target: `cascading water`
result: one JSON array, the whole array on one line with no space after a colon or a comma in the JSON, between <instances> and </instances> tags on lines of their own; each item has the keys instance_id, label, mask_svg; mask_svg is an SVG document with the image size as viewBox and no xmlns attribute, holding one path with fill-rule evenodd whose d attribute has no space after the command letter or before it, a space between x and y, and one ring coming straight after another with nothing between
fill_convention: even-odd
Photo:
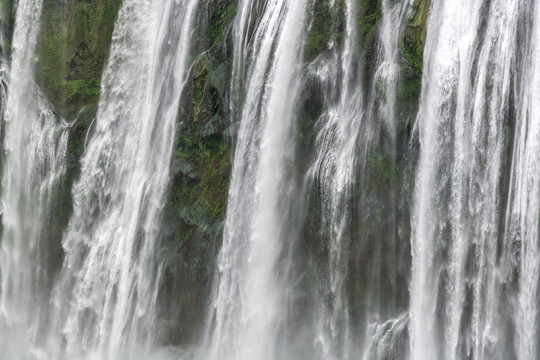
<instances>
[{"instance_id":1,"label":"cascading water","mask_svg":"<svg viewBox=\"0 0 540 360\"><path fill-rule=\"evenodd\" d=\"M293 161L290 150L293 146L293 106L298 83L299 62L301 55L306 2L281 0L266 3L262 14L258 14L259 8L253 1L241 1L235 33L235 69L247 76L244 104L241 110L240 128L232 176L223 245L219 259L219 268L217 292L213 308L215 318L211 323L212 331L208 359L273 359L280 356L276 353L280 318L283 311L284 274L278 274L278 261L287 240L295 236L285 231L292 188L288 171ZM255 33L249 42L249 29L256 16L260 16Z\"/></svg>"},{"instance_id":2,"label":"cascading water","mask_svg":"<svg viewBox=\"0 0 540 360\"><path fill-rule=\"evenodd\" d=\"M98 113L84 139L85 148L72 190L73 210L66 229L56 212L66 210L72 172L71 140L80 135L56 113L44 94L62 107L47 87L48 59L39 58L38 36L49 54L54 31L40 29L42 0L20 0L0 3L0 138L2 142L2 239L0 245L0 360L187 359L194 355L201 360L270 360L539 359L540 203L540 2L533 0L245 0L235 1L165 0L123 0L102 79ZM231 133L236 147L223 234L211 299L185 293L182 280L166 288L183 276L206 282L205 274L194 274L190 267L212 271L213 261L205 239L213 225L196 235L201 223L219 224L223 204L207 197L228 178L208 143L226 153L221 141ZM95 73L100 54L70 43L63 51L74 60L57 66L70 68L59 83L75 101L92 81L77 78L85 60ZM86 20L113 11L101 2L72 1L54 11L64 11L77 31L69 41L103 41L86 33ZM209 300L205 338L197 348L199 324L180 324L167 318L172 307ZM189 142L189 151L174 153L189 165L170 173L177 121L192 133L175 140ZM171 206L172 225L162 219L171 176L181 189ZM231 130L218 130L219 116L231 115ZM170 274L178 263L191 274ZM187 195L196 205L186 210L182 202ZM161 246L162 230L173 245ZM14 31L10 36L13 8L17 7ZM161 249L168 254L161 270ZM168 228L186 228L186 236ZM426 37L423 22L430 11Z\"/></svg>"},{"instance_id":3,"label":"cascading water","mask_svg":"<svg viewBox=\"0 0 540 360\"><path fill-rule=\"evenodd\" d=\"M294 110L295 94L302 81L300 71L295 71L294 61L300 61L298 41L303 37L302 21L304 9L296 9L285 2L271 2L262 7L254 2L243 2L238 15L235 32L235 61L233 77L233 92L245 94L241 110L232 113L241 113L239 133L225 229L224 244L220 255L215 300L209 317L211 358L258 359L320 357L326 359L352 358L359 347L358 340L349 332L348 295L348 256L354 220L350 202L357 176L361 175L367 159L368 144L377 139L383 127L390 136L395 136L394 95L382 100L378 91L395 92L399 75L397 62L398 44L410 2L404 2L392 5L384 1L384 17L375 76L371 92L366 97L360 66L363 54L359 51L356 18L356 3L349 0L346 4L346 27L344 45L339 48L336 42L332 43L332 56L317 58L308 68L308 77L315 77L326 86L327 100L336 102L319 117L315 161L308 171L308 182L316 183L321 192L322 236L329 244L329 285L322 287L322 293L313 321L304 321L317 327L313 340L303 344L291 344L292 338L280 339L276 332L291 333L287 328L288 306L287 294L296 291L287 274L287 249L297 240L295 230L300 227L299 218L290 214L296 199L302 199L302 192L298 190L294 172L296 128L291 123L295 118ZM282 81L280 66L289 66L288 81ZM400 319L395 331L406 332L406 320ZM322 347L322 352L301 349L306 346ZM291 91L286 99L277 95ZM369 321L380 321L375 314ZM288 58L281 54L287 48ZM247 77L246 83L241 82L245 73ZM331 99L337 92L340 97Z\"/></svg>"},{"instance_id":4,"label":"cascading water","mask_svg":"<svg viewBox=\"0 0 540 360\"><path fill-rule=\"evenodd\" d=\"M38 341L42 331L48 320L47 301L51 285L49 274L54 274L55 248L51 239L54 220L52 210L58 195L59 188L66 169L67 125L57 119L47 101L35 86L33 79L33 60L42 3L38 0L20 0L18 6L16 25L13 40L13 51L9 76L9 94L5 99L6 82L2 80L5 132L2 187L2 218L3 228L0 252L1 291L0 296L0 347L7 359L26 358L33 350L33 344Z\"/></svg>"},{"instance_id":5,"label":"cascading water","mask_svg":"<svg viewBox=\"0 0 540 360\"><path fill-rule=\"evenodd\" d=\"M402 326L390 328L376 322L395 321L385 319L379 308L378 289L385 280L380 278L383 271L381 263L373 263L371 268L361 269L368 274L368 284L363 295L369 304L363 316L369 328L360 331L368 337L363 344L350 328L351 324L348 285L358 275L349 273L349 260L351 244L370 241L369 236L355 230L355 223L359 222L355 201L367 207L366 194L357 199L355 193L357 189L371 187L367 168L374 143L395 156L398 120L395 113L395 96L399 74L398 54L399 44L411 2L406 0L392 5L387 0L382 3L383 15L378 37L377 53L372 60L374 72L370 87L366 91L363 81L371 75L365 74L361 66L364 55L357 45L359 41L356 26L357 3L349 0L346 4L346 33L343 47L338 57L325 62L326 69L321 72L326 80L341 73L341 83L332 85L341 89L339 99L318 121L321 128L317 136L315 161L307 177L315 179L321 199L321 234L323 241L329 243L329 285L324 288L320 313L318 342L322 345L324 359L344 359L353 358L369 346L364 358L368 359L384 357L384 348L371 349L374 339L382 335L373 329L383 328L387 331L407 331L402 320L397 320ZM336 63L342 65L341 69L332 69ZM396 242L391 234L387 242ZM375 350L380 355L372 355Z\"/></svg>"},{"instance_id":6,"label":"cascading water","mask_svg":"<svg viewBox=\"0 0 540 360\"><path fill-rule=\"evenodd\" d=\"M342 356L347 357L349 337L349 312L345 286L347 275L347 249L350 243L350 202L351 186L355 179L355 167L358 149L358 139L363 131L362 124L364 94L362 90L360 77L357 73L358 61L356 57L359 52L357 46L358 40L355 19L356 6L354 1L346 1L346 33L342 53L324 64L322 69L318 71L326 81L340 70L342 71L342 94L335 107L323 114L319 120L322 124L317 139L317 148L316 161L312 167L310 176L317 177L322 189L322 231L328 234L326 239L330 244L329 273L329 285L327 290L331 305L327 308L322 304L319 334L318 338L324 353L324 357L330 359ZM342 69L335 69L336 64L341 64Z\"/></svg>"},{"instance_id":7,"label":"cascading water","mask_svg":"<svg viewBox=\"0 0 540 360\"><path fill-rule=\"evenodd\" d=\"M80 179L73 189L74 211L63 240L66 257L60 279L55 291L56 326L51 333L65 336L65 358L113 359L128 356L140 356L152 343L157 285L157 256L160 216L168 183L170 162L181 90L186 77L193 19L198 0L152 2L144 0L125 0L121 8L114 33L109 62L103 76L101 97L94 130L83 158Z\"/></svg>"},{"instance_id":8,"label":"cascading water","mask_svg":"<svg viewBox=\"0 0 540 360\"><path fill-rule=\"evenodd\" d=\"M421 145L413 224L413 262L411 292L411 347L413 359L511 359L534 359L538 357L538 258L539 169L539 121L534 99L538 93L538 52L539 6L536 2L476 1L434 1L425 51L424 87L418 119Z\"/></svg>"},{"instance_id":9,"label":"cascading water","mask_svg":"<svg viewBox=\"0 0 540 360\"><path fill-rule=\"evenodd\" d=\"M532 2L519 9L532 17L532 28L524 55L519 59L522 73L519 78L523 88L516 90L517 102L514 152L507 213L505 225L506 230L505 243L520 246L517 250L513 248L519 267L515 270L518 274L519 288L516 298L516 309L512 315L516 320L516 353L519 359L537 359L540 355L540 346L538 338L540 334L539 314L540 300L539 278L540 274L540 253L538 246L540 239L540 110L537 97L540 93L540 45L537 41L540 37L540 4Z\"/></svg>"}]
</instances>

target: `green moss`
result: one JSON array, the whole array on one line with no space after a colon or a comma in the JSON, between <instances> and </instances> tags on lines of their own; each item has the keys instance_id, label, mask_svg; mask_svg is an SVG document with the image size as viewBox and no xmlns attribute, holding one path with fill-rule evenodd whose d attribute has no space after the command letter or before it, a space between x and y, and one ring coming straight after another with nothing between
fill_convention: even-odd
<instances>
[{"instance_id":1,"label":"green moss","mask_svg":"<svg viewBox=\"0 0 540 360\"><path fill-rule=\"evenodd\" d=\"M186 111L181 111L180 118L185 118L185 124L180 127L173 162L173 172L176 173L170 204L176 214L181 214L182 221L195 226L201 226L205 224L211 224L224 218L225 214L231 165L231 151L225 135L222 131L223 115L224 77L222 73L227 71L224 64L216 66L214 58L208 54L200 57L194 67L191 82L192 89L186 93L184 100L190 108Z\"/></svg>"},{"instance_id":2,"label":"green moss","mask_svg":"<svg viewBox=\"0 0 540 360\"><path fill-rule=\"evenodd\" d=\"M215 136L199 141L194 141L191 134L181 137L179 147L175 153L176 160L184 161L194 165L194 171L199 177L198 182L185 176L179 187L175 191L174 202L178 212L182 212L186 208L190 209L193 222L197 224L208 223L224 217L226 207L230 169L230 150L228 145L221 136ZM192 131L197 132L198 130L196 123L192 123Z\"/></svg>"},{"instance_id":3,"label":"green moss","mask_svg":"<svg viewBox=\"0 0 540 360\"><path fill-rule=\"evenodd\" d=\"M198 121L198 118L201 111L201 107L208 73L208 63L205 57L199 63L196 70L194 77L195 81L195 93L193 105L194 105L194 112L193 121L196 122Z\"/></svg>"},{"instance_id":4,"label":"green moss","mask_svg":"<svg viewBox=\"0 0 540 360\"><path fill-rule=\"evenodd\" d=\"M398 89L396 98L398 103L398 107L402 108L415 101L420 97L423 66L423 59L424 43L428 14L429 0L416 0L413 7L413 11L409 20L409 24L400 45L406 65L403 72L403 78Z\"/></svg>"},{"instance_id":5,"label":"green moss","mask_svg":"<svg viewBox=\"0 0 540 360\"><path fill-rule=\"evenodd\" d=\"M306 60L311 60L317 55L321 53L325 48L325 41L327 41L326 36L318 31L314 31L315 33L311 33L306 42Z\"/></svg>"},{"instance_id":6,"label":"green moss","mask_svg":"<svg viewBox=\"0 0 540 360\"><path fill-rule=\"evenodd\" d=\"M109 51L114 23L122 0L101 1L97 0L78 0L67 2L59 2L55 0L44 0L41 30L36 51L37 62L36 67L36 79L39 85L58 111L65 108L72 109L96 102L99 92L99 84L104 63Z\"/></svg>"},{"instance_id":7,"label":"green moss","mask_svg":"<svg viewBox=\"0 0 540 360\"><path fill-rule=\"evenodd\" d=\"M343 33L345 25L344 20L344 0L339 0L332 6L329 0L320 1L314 2L310 11L312 14L310 27L307 36L304 51L304 56L306 61L311 61L320 54L328 49L332 41L341 42L343 38Z\"/></svg>"},{"instance_id":8,"label":"green moss","mask_svg":"<svg viewBox=\"0 0 540 360\"><path fill-rule=\"evenodd\" d=\"M408 26L406 32L406 37L413 41L417 43L425 43L425 39L427 31L427 22L430 4L430 0L415 0L413 4L413 8L411 14L409 18Z\"/></svg>"},{"instance_id":9,"label":"green moss","mask_svg":"<svg viewBox=\"0 0 540 360\"><path fill-rule=\"evenodd\" d=\"M76 80L68 81L65 85L67 93L66 98L68 102L75 102L80 99L91 100L97 101L100 91L100 85L99 81L95 79L87 80L80 79Z\"/></svg>"},{"instance_id":10,"label":"green moss","mask_svg":"<svg viewBox=\"0 0 540 360\"><path fill-rule=\"evenodd\" d=\"M38 81L42 89L53 103L62 96L62 73L64 69L63 59L63 55L66 44L65 39L63 35L64 31L61 26L64 21L60 9L56 9L42 17L46 18L42 21L47 24L56 24L48 26L42 26L37 52L38 60L36 67Z\"/></svg>"},{"instance_id":11,"label":"green moss","mask_svg":"<svg viewBox=\"0 0 540 360\"><path fill-rule=\"evenodd\" d=\"M423 66L423 45L420 43L415 43L405 39L401 43L401 48L405 59L408 65L404 69L403 78L398 89L396 98L398 103L398 107L419 98L421 90L421 85Z\"/></svg>"},{"instance_id":12,"label":"green moss","mask_svg":"<svg viewBox=\"0 0 540 360\"><path fill-rule=\"evenodd\" d=\"M213 12L210 18L210 23L208 29L208 35L211 45L214 46L219 44L223 42L223 36L232 19L235 15L237 10L237 6L235 1L225 1L227 2L222 2L217 6L217 11Z\"/></svg>"},{"instance_id":13,"label":"green moss","mask_svg":"<svg viewBox=\"0 0 540 360\"><path fill-rule=\"evenodd\" d=\"M374 33L378 23L382 16L381 0L364 0L360 2L357 10L358 14L357 16L358 20L358 25L357 23L358 31L359 41L362 46L364 46L369 43Z\"/></svg>"}]
</instances>

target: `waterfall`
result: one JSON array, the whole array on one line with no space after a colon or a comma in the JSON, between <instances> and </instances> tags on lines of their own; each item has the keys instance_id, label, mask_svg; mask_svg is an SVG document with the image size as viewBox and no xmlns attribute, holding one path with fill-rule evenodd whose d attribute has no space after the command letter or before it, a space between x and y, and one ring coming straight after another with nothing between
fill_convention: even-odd
<instances>
[{"instance_id":1,"label":"waterfall","mask_svg":"<svg viewBox=\"0 0 540 360\"><path fill-rule=\"evenodd\" d=\"M316 69L327 82L336 74L341 74L340 81L332 86L341 89L338 99L317 121L319 129L317 136L315 160L307 176L318 185L321 202L321 238L329 244L329 284L323 288L317 338L322 348L325 359L346 359L353 358L375 340L369 338L369 328L380 326L377 322L395 321L386 319L379 309L378 295L384 264L374 262L360 270L367 273L367 285L362 295L369 303L363 315L369 326L362 331L368 336L365 347L351 328L349 285L359 275L349 272L349 260L352 244L374 241L366 234L355 230L356 224L369 216L358 212L354 208L371 206L367 195L356 196L356 191L372 186L368 167L374 148L380 146L380 151L387 151L395 162L396 136L399 119L395 114L397 84L399 77L398 48L411 2L405 1L392 4L388 1L382 1L382 18L377 40L376 55L371 59L373 75L365 73L361 65L366 54L358 46L359 39L356 20L357 6L356 1L346 1L346 27L344 44L340 52L324 64L323 70ZM391 227L382 239L391 250L397 248ZM391 218L395 209L389 207L387 216ZM370 79L368 89L364 86L366 78ZM332 69L337 62L342 69ZM407 327L399 326L400 332Z\"/></svg>"},{"instance_id":2,"label":"waterfall","mask_svg":"<svg viewBox=\"0 0 540 360\"><path fill-rule=\"evenodd\" d=\"M65 336L67 358L112 359L128 356L140 356L152 343L158 274L158 246L161 210L164 206L180 95L187 72L193 19L198 0L170 1L125 0L123 4L115 27L109 61L103 75L100 103L94 130L84 154L80 178L73 188L74 211L63 239L63 245L66 255L60 279L55 289L56 327L51 332Z\"/></svg>"},{"instance_id":3,"label":"waterfall","mask_svg":"<svg viewBox=\"0 0 540 360\"><path fill-rule=\"evenodd\" d=\"M535 359L538 355L538 282L539 258L538 250L539 180L539 120L534 99L538 93L538 51L539 7L535 2L479 1L434 1L430 16L424 59L425 72L418 121L421 149L416 188L412 238L413 260L411 291L411 349L413 359L464 359Z\"/></svg>"},{"instance_id":4,"label":"waterfall","mask_svg":"<svg viewBox=\"0 0 540 360\"><path fill-rule=\"evenodd\" d=\"M71 1L58 8L43 0L0 0L0 360L307 360L489 360L536 360L540 355L540 0L122 0L117 6L103 1ZM111 28L115 21L107 62L102 70L102 48L95 51L86 43L104 41L87 22L98 17ZM66 121L85 103L87 109L98 103L89 131L80 119ZM65 15L66 21L50 32L41 25ZM63 68L52 90L47 83L53 67ZM231 175L229 168L229 134L235 155ZM59 101L53 92L82 91ZM99 100L91 87L101 75ZM227 205L220 198L230 176Z\"/></svg>"},{"instance_id":5,"label":"waterfall","mask_svg":"<svg viewBox=\"0 0 540 360\"><path fill-rule=\"evenodd\" d=\"M540 239L540 130L540 114L537 99L540 92L540 46L537 41L540 36L540 5L534 2L525 7L521 11L532 16L532 29L528 39L529 43L520 62L521 69L520 83L523 87L516 91L516 96L522 100L517 101L515 139L507 214L505 225L506 230L505 243L519 246L518 254L519 268L519 288L516 302L518 307L515 314L517 326L516 352L520 359L534 359L538 357L540 346L538 338L540 331L539 318L539 297L540 253L538 247L538 243Z\"/></svg>"},{"instance_id":6,"label":"waterfall","mask_svg":"<svg viewBox=\"0 0 540 360\"><path fill-rule=\"evenodd\" d=\"M362 86L362 76L358 74L358 40L355 17L356 5L354 1L346 1L346 25L345 38L342 52L326 63L322 69L323 78L328 81L332 74L337 74L339 70L343 72L341 82L342 94L334 107L322 115L319 120L321 129L317 136L316 159L311 171L315 173L310 175L317 178L322 189L322 220L321 231L329 236L324 240L329 242L330 252L328 267L329 271L329 285L327 290L331 305L327 308L322 304L319 334L318 338L323 350L325 358L334 359L342 356L346 359L349 345L349 312L346 285L348 265L347 250L350 244L350 200L352 188L356 176L355 167L358 158L362 158L362 152L359 148L359 138L364 130L362 126L364 111L364 94ZM341 64L342 69L332 69L335 64Z\"/></svg>"},{"instance_id":7,"label":"waterfall","mask_svg":"<svg viewBox=\"0 0 540 360\"><path fill-rule=\"evenodd\" d=\"M39 20L42 4L40 0L19 0L15 31L13 37L13 50L9 75L9 93L5 99L6 81L1 80L3 113L5 123L3 167L2 174L2 237L0 249L0 347L7 358L26 358L34 351L33 344L39 341L40 332L48 321L47 300L57 257L53 234L54 223L53 206L56 202L60 185L66 170L67 126L55 116L50 105L34 84L33 77L34 50L39 29ZM2 74L7 72L6 64L2 64Z\"/></svg>"},{"instance_id":8,"label":"waterfall","mask_svg":"<svg viewBox=\"0 0 540 360\"><path fill-rule=\"evenodd\" d=\"M301 60L298 42L304 38L301 18L309 21L310 12L298 5L282 1L268 2L265 7L256 2L245 1L241 3L235 26L235 47L232 88L234 93L244 95L233 103L233 120L240 123L226 222L223 247L220 254L215 297L209 317L209 358L245 359L302 358L309 355L327 359L348 359L362 349L357 334L351 334L347 284L351 278L348 273L351 242L358 240L353 229L356 220L351 203L358 182L362 183L370 144L389 134L388 147L395 153L395 138L398 126L395 111L395 94L399 77L398 48L411 2L406 1L391 5L389 1L383 1L383 19L379 36L374 74L370 81L370 87L366 92L362 65L365 55L358 46L356 1L347 1L345 8L345 26L343 46L337 40L330 44L330 54L319 55L305 70L296 66ZM306 200L297 183L298 174L296 158L295 127L298 90L307 79L314 79L323 84L326 101L331 104L316 120L315 156L306 174L307 183L318 189L321 203L321 241L329 246L328 284L322 283L314 313L305 311L312 320L296 319L316 328L313 332L301 328L301 335L293 334L297 324L289 328L292 314L286 306L298 307L294 300L295 286L288 275L290 250L298 240L301 217L290 213L299 210L295 204ZM372 313L364 315L372 322L400 321L395 330L404 344L402 333L406 331L407 317L402 314L405 309L395 313L396 319L380 319L374 303ZM281 338L277 333L291 334L290 338ZM381 269L373 269L373 274L380 274ZM300 274L296 282L301 282L304 275ZM371 329L378 324L365 325ZM302 350L303 346L315 348ZM302 339L313 335L311 340ZM377 279L373 279L375 290Z\"/></svg>"},{"instance_id":9,"label":"waterfall","mask_svg":"<svg viewBox=\"0 0 540 360\"><path fill-rule=\"evenodd\" d=\"M294 241L294 232L288 232L286 224L290 208L293 186L289 177L293 160L290 149L294 147L293 105L298 85L299 66L303 41L303 27L306 1L279 0L266 3L262 14L257 13L258 8L254 2L246 0L240 2L238 20L235 30L235 68L246 75L245 96L240 113L240 125L230 189L223 244L219 259L219 270L217 287L213 308L215 320L211 322L210 359L276 359L276 348L283 303L285 269L277 264L287 241ZM251 40L247 38L252 21L260 15Z\"/></svg>"}]
</instances>

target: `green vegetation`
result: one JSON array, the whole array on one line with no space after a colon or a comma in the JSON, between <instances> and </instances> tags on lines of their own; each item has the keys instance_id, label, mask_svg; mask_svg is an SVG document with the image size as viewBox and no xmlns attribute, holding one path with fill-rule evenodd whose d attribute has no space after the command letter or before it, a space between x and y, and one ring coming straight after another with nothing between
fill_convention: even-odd
<instances>
[{"instance_id":1,"label":"green vegetation","mask_svg":"<svg viewBox=\"0 0 540 360\"><path fill-rule=\"evenodd\" d=\"M420 96L423 66L423 56L425 36L427 20L427 11L429 4L429 0L415 0L413 7L413 12L410 17L408 25L404 36L400 44L401 49L406 63L404 67L403 76L398 89L396 98L398 108L403 108L418 100Z\"/></svg>"},{"instance_id":2,"label":"green vegetation","mask_svg":"<svg viewBox=\"0 0 540 360\"><path fill-rule=\"evenodd\" d=\"M404 39L401 44L401 48L405 59L407 63L407 65L404 70L404 78L401 82L401 85L398 90L396 98L398 102L398 107L404 103L406 104L419 98L421 89L421 85L423 66L423 43L415 43L406 39Z\"/></svg>"},{"instance_id":3,"label":"green vegetation","mask_svg":"<svg viewBox=\"0 0 540 360\"><path fill-rule=\"evenodd\" d=\"M204 58L203 61L199 62L198 66L196 67L196 71L194 75L195 86L194 88L195 90L193 102L194 111L193 118L193 122L197 123L199 115L201 111L201 107L208 74L208 61Z\"/></svg>"},{"instance_id":4,"label":"green vegetation","mask_svg":"<svg viewBox=\"0 0 540 360\"><path fill-rule=\"evenodd\" d=\"M406 37L412 41L418 43L425 43L425 39L427 30L427 23L429 8L431 0L415 0L413 4L413 9L411 14L409 18L409 23L406 32Z\"/></svg>"},{"instance_id":5,"label":"green vegetation","mask_svg":"<svg viewBox=\"0 0 540 360\"><path fill-rule=\"evenodd\" d=\"M193 121L190 133L180 136L179 147L174 153L176 170L186 171L178 188L173 189L173 203L178 213L183 213L188 222L198 224L215 221L224 217L226 206L229 176L231 163L230 150L226 141L220 136L214 136L204 139L198 139L196 134L199 130L197 124Z\"/></svg>"},{"instance_id":6,"label":"green vegetation","mask_svg":"<svg viewBox=\"0 0 540 360\"><path fill-rule=\"evenodd\" d=\"M364 46L368 45L372 38L378 23L382 16L381 0L362 0L358 6L357 13L358 11L358 26L359 40L361 45Z\"/></svg>"},{"instance_id":7,"label":"green vegetation","mask_svg":"<svg viewBox=\"0 0 540 360\"><path fill-rule=\"evenodd\" d=\"M66 98L67 102L80 102L84 100L93 100L99 98L100 88L100 83L97 79L93 79L87 80L80 79L66 82L65 85L67 93Z\"/></svg>"},{"instance_id":8,"label":"green vegetation","mask_svg":"<svg viewBox=\"0 0 540 360\"><path fill-rule=\"evenodd\" d=\"M331 40L331 31L332 25L330 20L331 16L330 1L318 1L313 4L312 14L313 12L313 18L306 41L305 50L305 57L307 61L310 61L325 50L327 49L329 41Z\"/></svg>"},{"instance_id":9,"label":"green vegetation","mask_svg":"<svg viewBox=\"0 0 540 360\"><path fill-rule=\"evenodd\" d=\"M217 46L223 42L223 37L227 28L230 24L237 11L237 6L235 1L225 1L218 4L216 11L212 13L210 17L210 21L208 29L208 37L212 46Z\"/></svg>"},{"instance_id":10,"label":"green vegetation","mask_svg":"<svg viewBox=\"0 0 540 360\"><path fill-rule=\"evenodd\" d=\"M122 0L105 1L101 0L79 0L67 2L59 2L55 0L44 0L41 30L36 51L37 62L36 67L36 77L39 85L57 110L66 109L75 109L88 104L94 103L98 100L102 69L109 50L114 23Z\"/></svg>"},{"instance_id":11,"label":"green vegetation","mask_svg":"<svg viewBox=\"0 0 540 360\"><path fill-rule=\"evenodd\" d=\"M307 36L304 52L305 60L309 62L316 58L318 55L329 49L329 45L333 40L340 44L343 39L343 34L345 26L345 21L344 17L345 11L345 5L343 0L338 0L332 7L329 0L317 1L311 4L310 13L313 15Z\"/></svg>"},{"instance_id":12,"label":"green vegetation","mask_svg":"<svg viewBox=\"0 0 540 360\"><path fill-rule=\"evenodd\" d=\"M176 343L188 342L198 332L204 316L204 301L210 288L210 279L215 269L215 263L221 240L220 231L225 217L232 162L232 152L228 131L229 124L228 99L229 76L231 71L229 61L219 61L222 50L222 44L217 45L198 56L190 72L181 101L172 164L172 181L164 213L164 242L162 250L162 258L166 279L170 282L166 287L183 288L174 305L176 313L170 341ZM184 324L196 324L188 327ZM207 39L201 39L205 44Z\"/></svg>"},{"instance_id":13,"label":"green vegetation","mask_svg":"<svg viewBox=\"0 0 540 360\"><path fill-rule=\"evenodd\" d=\"M228 64L217 64L215 58L208 54L204 54L198 60L193 69L189 89L185 94L183 100L183 109L179 115L182 120L179 126L173 162L173 171L175 175L175 185L172 190L170 204L176 214L182 214L183 219L186 223L199 225L211 223L223 219L225 213L232 156L225 131L227 127L227 120L224 106L225 102L222 96L225 92L225 78L228 73Z\"/></svg>"}]
</instances>

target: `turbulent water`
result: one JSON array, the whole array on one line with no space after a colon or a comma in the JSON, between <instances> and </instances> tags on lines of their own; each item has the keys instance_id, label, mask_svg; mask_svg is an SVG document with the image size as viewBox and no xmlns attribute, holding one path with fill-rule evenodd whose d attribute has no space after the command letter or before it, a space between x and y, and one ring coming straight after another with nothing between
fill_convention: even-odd
<instances>
[{"instance_id":1,"label":"turbulent water","mask_svg":"<svg viewBox=\"0 0 540 360\"><path fill-rule=\"evenodd\" d=\"M159 295L175 306L174 294L162 292L161 237L177 123L186 114L181 97L192 95L187 84L197 71L191 68L201 46L195 37L211 18L200 17L215 6L196 0L124 0L116 21L109 55L102 78L98 112L87 134L80 172L71 191L72 204L65 205L70 128L36 84L34 67L43 3L39 0L18 0L12 39L6 39L7 6L0 6L0 138L2 142L2 236L0 246L0 360L107 359L286 360L497 359L540 360L540 247L540 2L532 0L430 0L426 6L429 15L426 34L415 35L423 45L421 92L410 91L411 73L418 66L410 56L411 21L418 16L419 0L380 0L375 14L360 19L373 3L353 0L239 0L230 28L225 25L224 56L230 56L229 111L234 155L221 248L217 256L210 297L202 300L207 308L205 328L187 343L175 344L169 317L160 306ZM72 208L65 230L58 219ZM181 324L180 328L200 328L199 324ZM323 27L326 38L317 37ZM373 19L371 31L364 26Z\"/></svg>"}]
</instances>

